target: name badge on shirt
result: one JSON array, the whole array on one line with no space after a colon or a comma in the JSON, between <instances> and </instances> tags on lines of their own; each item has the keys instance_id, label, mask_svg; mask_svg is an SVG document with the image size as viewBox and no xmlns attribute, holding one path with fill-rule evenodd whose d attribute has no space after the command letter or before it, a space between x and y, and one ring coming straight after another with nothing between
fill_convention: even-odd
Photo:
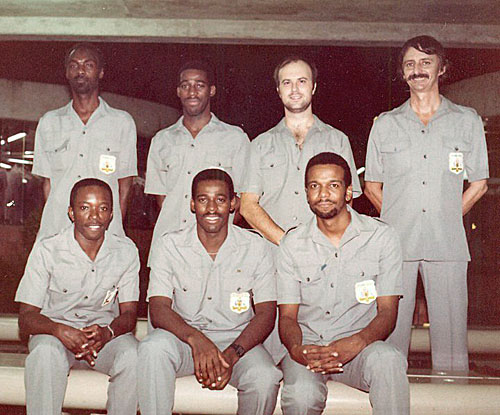
<instances>
[{"instance_id":1,"label":"name badge on shirt","mask_svg":"<svg viewBox=\"0 0 500 415\"><path fill-rule=\"evenodd\" d=\"M451 152L453 153L449 153L449 171L455 174L459 174L464 170L463 157L463 153L459 152Z\"/></svg>"},{"instance_id":2,"label":"name badge on shirt","mask_svg":"<svg viewBox=\"0 0 500 415\"><path fill-rule=\"evenodd\" d=\"M103 307L113 302L118 292L118 288L117 287L115 288L107 291L107 292L102 304L102 308Z\"/></svg>"},{"instance_id":3,"label":"name badge on shirt","mask_svg":"<svg viewBox=\"0 0 500 415\"><path fill-rule=\"evenodd\" d=\"M365 280L355 284L355 290L356 298L359 303L365 304L369 304L377 298L377 294L374 280Z\"/></svg>"},{"instance_id":4,"label":"name badge on shirt","mask_svg":"<svg viewBox=\"0 0 500 415\"><path fill-rule=\"evenodd\" d=\"M116 157L111 155L100 155L99 166L100 171L108 175L114 173L116 170Z\"/></svg>"},{"instance_id":5,"label":"name badge on shirt","mask_svg":"<svg viewBox=\"0 0 500 415\"><path fill-rule=\"evenodd\" d=\"M230 307L233 312L240 314L246 311L250 308L250 294L247 292L240 292L242 293L236 292L238 293L231 293L230 298Z\"/></svg>"}]
</instances>

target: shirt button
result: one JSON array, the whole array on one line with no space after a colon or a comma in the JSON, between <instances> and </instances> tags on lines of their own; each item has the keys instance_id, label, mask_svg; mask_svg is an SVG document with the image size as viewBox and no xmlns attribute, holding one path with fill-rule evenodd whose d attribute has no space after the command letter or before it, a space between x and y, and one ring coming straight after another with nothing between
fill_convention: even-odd
<instances>
[{"instance_id":1,"label":"shirt button","mask_svg":"<svg viewBox=\"0 0 500 415\"><path fill-rule=\"evenodd\" d=\"M81 178L81 175L78 175L77 178Z\"/></svg>"},{"instance_id":2,"label":"shirt button","mask_svg":"<svg viewBox=\"0 0 500 415\"><path fill-rule=\"evenodd\" d=\"M330 311L326 311L326 315L330 315Z\"/></svg>"},{"instance_id":3,"label":"shirt button","mask_svg":"<svg viewBox=\"0 0 500 415\"><path fill-rule=\"evenodd\" d=\"M424 209L423 207L422 212L425 213L426 211L425 207Z\"/></svg>"},{"instance_id":4,"label":"shirt button","mask_svg":"<svg viewBox=\"0 0 500 415\"><path fill-rule=\"evenodd\" d=\"M319 339L323 339L323 336L322 335L318 336L321 338Z\"/></svg>"},{"instance_id":5,"label":"shirt button","mask_svg":"<svg viewBox=\"0 0 500 415\"><path fill-rule=\"evenodd\" d=\"M195 147L194 143L192 143L191 146L193 149Z\"/></svg>"},{"instance_id":6,"label":"shirt button","mask_svg":"<svg viewBox=\"0 0 500 415\"><path fill-rule=\"evenodd\" d=\"M307 276L306 281L309 282L310 280L309 276L308 278Z\"/></svg>"},{"instance_id":7,"label":"shirt button","mask_svg":"<svg viewBox=\"0 0 500 415\"><path fill-rule=\"evenodd\" d=\"M206 298L209 300L212 300L212 297L210 296Z\"/></svg>"},{"instance_id":8,"label":"shirt button","mask_svg":"<svg viewBox=\"0 0 500 415\"><path fill-rule=\"evenodd\" d=\"M187 290L186 288L182 288L182 289L185 293Z\"/></svg>"},{"instance_id":9,"label":"shirt button","mask_svg":"<svg viewBox=\"0 0 500 415\"><path fill-rule=\"evenodd\" d=\"M67 293L67 289L64 288L63 291L65 293Z\"/></svg>"},{"instance_id":10,"label":"shirt button","mask_svg":"<svg viewBox=\"0 0 500 415\"><path fill-rule=\"evenodd\" d=\"M424 159L427 159L427 155L425 153L423 156Z\"/></svg>"},{"instance_id":11,"label":"shirt button","mask_svg":"<svg viewBox=\"0 0 500 415\"><path fill-rule=\"evenodd\" d=\"M334 288L334 284L332 282L330 285L331 288Z\"/></svg>"},{"instance_id":12,"label":"shirt button","mask_svg":"<svg viewBox=\"0 0 500 415\"><path fill-rule=\"evenodd\" d=\"M86 133L85 129L84 131L81 133L85 135Z\"/></svg>"},{"instance_id":13,"label":"shirt button","mask_svg":"<svg viewBox=\"0 0 500 415\"><path fill-rule=\"evenodd\" d=\"M293 192L297 195L299 195L299 192L297 191Z\"/></svg>"},{"instance_id":14,"label":"shirt button","mask_svg":"<svg viewBox=\"0 0 500 415\"><path fill-rule=\"evenodd\" d=\"M79 317L79 314L77 313L73 314L77 317Z\"/></svg>"},{"instance_id":15,"label":"shirt button","mask_svg":"<svg viewBox=\"0 0 500 415\"><path fill-rule=\"evenodd\" d=\"M336 251L334 254L335 258L338 258L338 254Z\"/></svg>"},{"instance_id":16,"label":"shirt button","mask_svg":"<svg viewBox=\"0 0 500 415\"><path fill-rule=\"evenodd\" d=\"M88 298L87 294L85 297L84 295L84 299L88 299Z\"/></svg>"},{"instance_id":17,"label":"shirt button","mask_svg":"<svg viewBox=\"0 0 500 415\"><path fill-rule=\"evenodd\" d=\"M296 221L297 219L296 215L295 217L294 215L293 220Z\"/></svg>"},{"instance_id":18,"label":"shirt button","mask_svg":"<svg viewBox=\"0 0 500 415\"><path fill-rule=\"evenodd\" d=\"M425 130L421 130L421 133L424 134L425 132Z\"/></svg>"},{"instance_id":19,"label":"shirt button","mask_svg":"<svg viewBox=\"0 0 500 415\"><path fill-rule=\"evenodd\" d=\"M300 171L300 167L298 166L297 165L297 170Z\"/></svg>"},{"instance_id":20,"label":"shirt button","mask_svg":"<svg viewBox=\"0 0 500 415\"><path fill-rule=\"evenodd\" d=\"M274 168L274 164L270 164L271 169L273 166Z\"/></svg>"},{"instance_id":21,"label":"shirt button","mask_svg":"<svg viewBox=\"0 0 500 415\"><path fill-rule=\"evenodd\" d=\"M426 181L423 181L422 184L425 185L426 185Z\"/></svg>"},{"instance_id":22,"label":"shirt button","mask_svg":"<svg viewBox=\"0 0 500 415\"><path fill-rule=\"evenodd\" d=\"M361 270L360 276L364 276L366 274L362 271Z\"/></svg>"},{"instance_id":23,"label":"shirt button","mask_svg":"<svg viewBox=\"0 0 500 415\"><path fill-rule=\"evenodd\" d=\"M95 272L95 269L90 270L93 272Z\"/></svg>"},{"instance_id":24,"label":"shirt button","mask_svg":"<svg viewBox=\"0 0 500 415\"><path fill-rule=\"evenodd\" d=\"M214 321L210 319L209 320L208 318L208 322L211 323Z\"/></svg>"},{"instance_id":25,"label":"shirt button","mask_svg":"<svg viewBox=\"0 0 500 415\"><path fill-rule=\"evenodd\" d=\"M183 219L182 222L185 223L188 221L185 219Z\"/></svg>"},{"instance_id":26,"label":"shirt button","mask_svg":"<svg viewBox=\"0 0 500 415\"><path fill-rule=\"evenodd\" d=\"M79 156L82 157L83 157L83 154L80 153Z\"/></svg>"},{"instance_id":27,"label":"shirt button","mask_svg":"<svg viewBox=\"0 0 500 415\"><path fill-rule=\"evenodd\" d=\"M185 197L187 199L189 197L188 194L185 194L184 198Z\"/></svg>"},{"instance_id":28,"label":"shirt button","mask_svg":"<svg viewBox=\"0 0 500 415\"><path fill-rule=\"evenodd\" d=\"M191 171L187 171L187 174L190 175L191 173Z\"/></svg>"}]
</instances>

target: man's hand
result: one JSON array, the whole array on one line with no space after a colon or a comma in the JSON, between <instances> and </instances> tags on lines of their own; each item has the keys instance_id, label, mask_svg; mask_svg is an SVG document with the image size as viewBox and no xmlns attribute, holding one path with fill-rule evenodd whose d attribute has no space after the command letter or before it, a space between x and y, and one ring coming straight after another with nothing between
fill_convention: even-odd
<instances>
[{"instance_id":1,"label":"man's hand","mask_svg":"<svg viewBox=\"0 0 500 415\"><path fill-rule=\"evenodd\" d=\"M341 373L343 364L338 360L338 353L333 350L330 346L306 345L299 346L296 346L292 348L290 355L295 361L305 366L313 372L325 374L330 373Z\"/></svg>"},{"instance_id":2,"label":"man's hand","mask_svg":"<svg viewBox=\"0 0 500 415\"><path fill-rule=\"evenodd\" d=\"M76 355L85 352L89 344L88 338L82 331L66 325L62 324L58 324L55 330L54 334L63 344L69 350Z\"/></svg>"},{"instance_id":3,"label":"man's hand","mask_svg":"<svg viewBox=\"0 0 500 415\"><path fill-rule=\"evenodd\" d=\"M333 342L326 346L319 346L310 350L309 353L310 362L308 367L312 372L325 374L338 373L343 371L342 366L356 357L366 346L359 336L354 335Z\"/></svg>"},{"instance_id":4,"label":"man's hand","mask_svg":"<svg viewBox=\"0 0 500 415\"><path fill-rule=\"evenodd\" d=\"M81 329L81 331L86 337L88 341L88 345L85 349L85 351L79 353L74 356L78 359L85 359L91 366L95 366L95 358L97 358L98 353L106 343L110 341L112 336L110 330L106 327L102 327L96 324L89 326Z\"/></svg>"},{"instance_id":5,"label":"man's hand","mask_svg":"<svg viewBox=\"0 0 500 415\"><path fill-rule=\"evenodd\" d=\"M204 387L215 387L219 381L218 378L222 378L223 372L231 366L229 364L225 359L222 353L213 342L200 332L196 332L192 337L191 335L187 343L191 346L194 365L195 375L199 383Z\"/></svg>"},{"instance_id":6,"label":"man's hand","mask_svg":"<svg viewBox=\"0 0 500 415\"><path fill-rule=\"evenodd\" d=\"M216 380L215 384L211 384L208 389L217 390L222 390L226 387L229 382L231 378L234 365L238 362L239 358L235 351L231 348L227 348L222 354L225 362L229 364L227 368L224 367L222 373Z\"/></svg>"}]
</instances>

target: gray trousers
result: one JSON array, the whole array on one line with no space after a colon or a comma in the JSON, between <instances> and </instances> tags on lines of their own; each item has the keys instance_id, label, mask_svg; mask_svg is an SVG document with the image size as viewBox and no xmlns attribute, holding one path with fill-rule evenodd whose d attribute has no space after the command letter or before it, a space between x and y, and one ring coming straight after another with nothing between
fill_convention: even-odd
<instances>
[{"instance_id":1,"label":"gray trousers","mask_svg":"<svg viewBox=\"0 0 500 415\"><path fill-rule=\"evenodd\" d=\"M344 372L339 374L324 375L311 372L304 366L296 362L288 354L280 364L284 377L284 383L281 395L281 405L284 415L320 415L325 408L328 389L326 384L328 380L337 381L364 391L369 391L369 396L374 415L406 415L410 414L409 389L408 379L406 375L407 365L406 359L396 348L383 342L379 341L368 346L350 362L344 365Z\"/></svg>"},{"instance_id":2,"label":"gray trousers","mask_svg":"<svg viewBox=\"0 0 500 415\"><path fill-rule=\"evenodd\" d=\"M194 365L190 346L177 338L173 333L160 329L156 329L139 344L138 390L139 394L139 404L142 415L162 415L171 414L173 409L176 377L181 377L194 374ZM270 354L260 344L249 351L235 364L229 384L238 389L238 415L271 415L275 407L280 382L282 375L280 371L274 364Z\"/></svg>"},{"instance_id":3,"label":"gray trousers","mask_svg":"<svg viewBox=\"0 0 500 415\"><path fill-rule=\"evenodd\" d=\"M25 365L26 406L28 415L60 415L62 408L70 368L74 367L85 368L92 368L85 362L76 360L73 354L54 336L44 334L31 336L29 343L29 353ZM111 415L135 415L137 411L137 339L130 333L118 337L106 344L99 352L94 369L110 376L108 390L107 413Z\"/></svg>"},{"instance_id":4,"label":"gray trousers","mask_svg":"<svg viewBox=\"0 0 500 415\"><path fill-rule=\"evenodd\" d=\"M467 262L417 261L403 261L403 289L404 297L399 301L398 319L396 328L387 341L397 347L407 356L410 343L412 322L415 306L415 296L418 271L421 274L427 303L430 326L430 334L433 370L469 372L467 343Z\"/></svg>"}]
</instances>

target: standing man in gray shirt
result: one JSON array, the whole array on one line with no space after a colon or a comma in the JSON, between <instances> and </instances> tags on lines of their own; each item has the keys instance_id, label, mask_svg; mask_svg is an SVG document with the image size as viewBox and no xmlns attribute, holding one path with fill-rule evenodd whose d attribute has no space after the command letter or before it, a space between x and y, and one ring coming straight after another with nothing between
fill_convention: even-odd
<instances>
[{"instance_id":1,"label":"standing man in gray shirt","mask_svg":"<svg viewBox=\"0 0 500 415\"><path fill-rule=\"evenodd\" d=\"M317 70L315 65L303 58L294 56L285 59L275 68L274 75L277 91L284 106L285 117L276 126L256 138L251 144L250 157L242 192L241 213L252 227L256 229L277 246L285 231L292 227L307 221L311 217L311 213L302 195L305 165L311 157L321 152L331 151L342 155L349 164L353 180L354 198L362 194L349 141L346 135L340 131L322 122L312 112L312 99L316 89Z\"/></svg>"},{"instance_id":2,"label":"standing man in gray shirt","mask_svg":"<svg viewBox=\"0 0 500 415\"><path fill-rule=\"evenodd\" d=\"M482 121L473 109L455 104L439 94L439 81L448 68L443 46L431 36L419 36L409 40L404 44L399 57L399 72L410 88L410 99L398 108L380 115L373 124L368 143L365 178L366 182L365 193L380 213L382 218L397 230L402 240L404 297L400 303L397 326L389 341L408 354L415 300L417 273L422 275L428 307L433 369L468 372L467 333L467 263L470 259L462 218L487 191L488 165L486 143ZM462 184L467 178L469 185L464 193Z\"/></svg>"},{"instance_id":3,"label":"standing man in gray shirt","mask_svg":"<svg viewBox=\"0 0 500 415\"><path fill-rule=\"evenodd\" d=\"M132 184L133 176L137 176L136 128L132 117L126 112L112 108L99 96L99 83L104 75L104 59L101 51L92 44L80 43L72 47L68 52L65 59L66 76L71 90L72 100L63 107L46 113L40 120L36 131L33 173L44 178L43 187L46 202L43 212L37 239L55 234L71 224L66 213L72 186L81 179L91 177L105 181L112 188L114 199L114 217L110 225L110 232L124 236L122 220L126 213L128 193Z\"/></svg>"},{"instance_id":4,"label":"standing man in gray shirt","mask_svg":"<svg viewBox=\"0 0 500 415\"><path fill-rule=\"evenodd\" d=\"M210 100L217 94L212 66L203 61L193 61L183 64L178 73L177 95L181 102L183 115L175 124L158 132L152 141L148 156L145 189L145 193L155 195L161 211L154 229L152 248L161 234L187 228L195 222L194 217L190 212L190 188L193 177L201 170L212 167L222 168L233 177L236 191L240 190L250 143L247 136L241 128L221 122L211 111Z\"/></svg>"},{"instance_id":5,"label":"standing man in gray shirt","mask_svg":"<svg viewBox=\"0 0 500 415\"><path fill-rule=\"evenodd\" d=\"M324 409L327 396L326 381L335 380L369 392L374 415L409 415L409 388L406 374L407 364L403 354L393 346L384 342L395 326L401 287L401 249L398 236L392 228L376 219L359 214L348 206L352 196L351 176L347 162L339 155L327 152L318 154L308 162L305 173L305 185L308 204L315 215L309 221L288 232L280 244L277 261L278 277L279 330L288 354L280 364L285 379L281 398L284 415L320 415Z\"/></svg>"}]
</instances>

